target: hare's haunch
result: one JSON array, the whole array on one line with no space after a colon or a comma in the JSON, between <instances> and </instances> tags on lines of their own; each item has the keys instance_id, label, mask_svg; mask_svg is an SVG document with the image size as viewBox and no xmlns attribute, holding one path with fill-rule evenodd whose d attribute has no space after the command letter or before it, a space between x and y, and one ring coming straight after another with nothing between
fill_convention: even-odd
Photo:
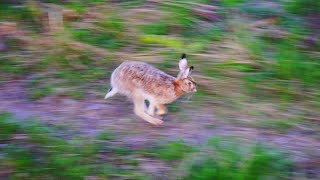
<instances>
[{"instance_id":1,"label":"hare's haunch","mask_svg":"<svg viewBox=\"0 0 320 180\"><path fill-rule=\"evenodd\" d=\"M124 62L114 70L111 76L111 87L105 97L105 99L109 98L117 93L125 95L133 100L134 104L134 110L135 114L152 124L156 125L160 125L163 121L154 117L156 115L163 115L167 112L167 108L163 105L166 104L171 103L184 93L196 92L196 84L190 75L191 71L193 70L193 66L189 67L185 54L183 54L179 63L179 67L180 71L177 77L173 77L150 65L142 62L128 61ZM145 100L149 100L150 104L146 109Z\"/></svg>"}]
</instances>

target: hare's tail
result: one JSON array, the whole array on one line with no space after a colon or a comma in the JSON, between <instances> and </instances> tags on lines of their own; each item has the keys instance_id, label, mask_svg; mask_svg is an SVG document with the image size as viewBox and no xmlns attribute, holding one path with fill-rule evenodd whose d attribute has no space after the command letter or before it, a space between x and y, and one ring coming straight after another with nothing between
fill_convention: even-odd
<instances>
[{"instance_id":1,"label":"hare's tail","mask_svg":"<svg viewBox=\"0 0 320 180\"><path fill-rule=\"evenodd\" d=\"M105 95L104 99L108 99L108 98L113 96L119 91L115 90L117 89L112 87L107 91L109 92Z\"/></svg>"}]
</instances>

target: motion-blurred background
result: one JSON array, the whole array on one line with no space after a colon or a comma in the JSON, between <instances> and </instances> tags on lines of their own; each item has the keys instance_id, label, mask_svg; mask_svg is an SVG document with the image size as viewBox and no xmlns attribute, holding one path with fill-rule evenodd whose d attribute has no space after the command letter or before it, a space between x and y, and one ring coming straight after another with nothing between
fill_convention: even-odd
<instances>
[{"instance_id":1,"label":"motion-blurred background","mask_svg":"<svg viewBox=\"0 0 320 180\"><path fill-rule=\"evenodd\" d=\"M0 179L195 179L320 179L320 1L314 0L110 0L1 0L0 5ZM174 76L178 73L178 63L181 53L186 53L190 64L196 67L193 76L199 85L197 94L182 97L169 106L169 114L164 117L164 125L156 128L132 114L132 103L124 97L116 96L106 102L103 98L109 87L109 78L112 70L125 60L131 60L147 62Z\"/></svg>"}]
</instances>

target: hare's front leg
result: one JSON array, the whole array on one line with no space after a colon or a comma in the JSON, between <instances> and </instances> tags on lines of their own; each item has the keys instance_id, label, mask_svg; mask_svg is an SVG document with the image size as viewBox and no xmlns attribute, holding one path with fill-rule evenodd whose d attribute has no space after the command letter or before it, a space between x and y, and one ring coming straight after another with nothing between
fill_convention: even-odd
<instances>
[{"instance_id":1,"label":"hare's front leg","mask_svg":"<svg viewBox=\"0 0 320 180\"><path fill-rule=\"evenodd\" d=\"M165 115L168 111L165 105L161 104L159 104L156 106L158 110L157 111L156 115L162 116L160 115Z\"/></svg>"},{"instance_id":2,"label":"hare's front leg","mask_svg":"<svg viewBox=\"0 0 320 180\"><path fill-rule=\"evenodd\" d=\"M145 103L144 102L144 98L142 96L138 95L137 94L134 98L133 96L134 106L134 111L136 115L137 115L148 122L155 125L159 125L163 123L163 121L159 119L153 117L144 112Z\"/></svg>"},{"instance_id":3,"label":"hare's front leg","mask_svg":"<svg viewBox=\"0 0 320 180\"><path fill-rule=\"evenodd\" d=\"M150 101L148 102L150 102L147 113L152 116L156 115L155 114L156 108L156 104L154 102Z\"/></svg>"}]
</instances>

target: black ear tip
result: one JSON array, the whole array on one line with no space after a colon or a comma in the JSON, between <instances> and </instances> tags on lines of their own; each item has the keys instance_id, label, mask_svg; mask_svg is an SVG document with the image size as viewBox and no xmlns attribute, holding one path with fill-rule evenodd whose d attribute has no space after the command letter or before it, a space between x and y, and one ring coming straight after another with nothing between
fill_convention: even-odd
<instances>
[{"instance_id":1,"label":"black ear tip","mask_svg":"<svg viewBox=\"0 0 320 180\"><path fill-rule=\"evenodd\" d=\"M184 52L181 57L181 59L185 59L186 58L186 54Z\"/></svg>"},{"instance_id":2,"label":"black ear tip","mask_svg":"<svg viewBox=\"0 0 320 180\"><path fill-rule=\"evenodd\" d=\"M194 66L191 66L190 69L193 70L194 68Z\"/></svg>"}]
</instances>

